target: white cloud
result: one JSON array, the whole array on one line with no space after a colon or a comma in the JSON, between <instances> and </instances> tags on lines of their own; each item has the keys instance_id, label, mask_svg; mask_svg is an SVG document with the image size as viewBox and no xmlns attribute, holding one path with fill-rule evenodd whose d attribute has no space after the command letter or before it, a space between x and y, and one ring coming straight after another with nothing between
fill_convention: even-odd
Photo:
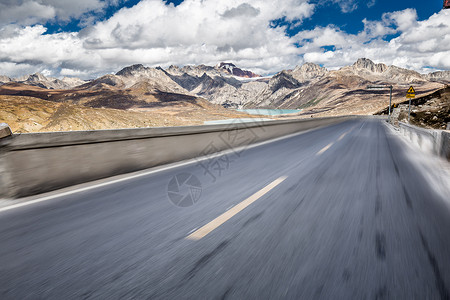
<instances>
[{"instance_id":1,"label":"white cloud","mask_svg":"<svg viewBox=\"0 0 450 300\"><path fill-rule=\"evenodd\" d=\"M40 25L5 30L0 30L0 60L8 60L18 63L28 62L38 66L51 65L55 70L64 69L64 74L69 74L69 68L75 73L84 74L90 70L91 74L98 74L116 70L128 64L141 63L149 65L190 64L215 64L219 61L233 61L245 67L251 67L271 73L290 66L299 62L298 49L286 35L284 27L271 28L270 23L273 19L284 18L293 22L298 22L312 15L314 7L305 0L287 0L273 1L255 0L247 2L243 0L220 1L216 0L186 0L176 7L159 0L144 0L133 7L121 9L107 21L100 22L77 33L44 34L45 28Z\"/></svg>"},{"instance_id":2,"label":"white cloud","mask_svg":"<svg viewBox=\"0 0 450 300\"><path fill-rule=\"evenodd\" d=\"M77 33L63 33L45 34L46 28L41 25L28 26L10 25L0 27L0 74L17 76L19 72L34 72L48 69L53 71L52 76L73 75L88 78L116 71L125 66L136 63L152 66L160 66L195 64L206 64L213 65L221 61L232 61L241 67L267 74L294 67L306 61L320 63L329 68L335 68L352 63L360 57L367 57L377 61L422 70L427 67L450 70L450 11L442 11L423 21L417 21L416 10L410 9L384 14L380 20L363 20L364 30L357 34L349 34L335 26L319 27L312 30L300 31L295 37L287 37L284 27L270 27L271 21L282 18L299 23L304 19L312 16L315 7L304 0L254 1L238 0L186 0L176 7L166 4L161 0L145 0L130 8L122 8L109 19L88 27ZM396 38L386 42L386 36L396 34Z\"/></svg>"},{"instance_id":3,"label":"white cloud","mask_svg":"<svg viewBox=\"0 0 450 300\"><path fill-rule=\"evenodd\" d=\"M5 24L14 23L24 25L31 25L41 22L52 21L56 19L59 21L68 21L72 18L84 18L86 13L97 13L108 6L117 5L123 0L2 0L0 4L0 25Z\"/></svg>"},{"instance_id":4,"label":"white cloud","mask_svg":"<svg viewBox=\"0 0 450 300\"><path fill-rule=\"evenodd\" d=\"M357 0L332 0L332 2L338 4L341 9L342 12L344 13L348 13L353 11L357 9L358 7L358 5Z\"/></svg>"},{"instance_id":5,"label":"white cloud","mask_svg":"<svg viewBox=\"0 0 450 300\"><path fill-rule=\"evenodd\" d=\"M450 11L443 10L424 21L417 21L417 12L413 9L406 10L384 14L380 21L373 21L363 20L365 30L355 35L346 33L332 26L301 32L295 36L302 47L300 48L306 61L317 62L331 68L353 63L360 57L367 57L379 62L397 65L401 67L411 68L420 71L427 67L431 67L439 69L450 69ZM382 39L385 35L395 34L399 36L388 41ZM337 50L330 52L320 47L334 45Z\"/></svg>"}]
</instances>

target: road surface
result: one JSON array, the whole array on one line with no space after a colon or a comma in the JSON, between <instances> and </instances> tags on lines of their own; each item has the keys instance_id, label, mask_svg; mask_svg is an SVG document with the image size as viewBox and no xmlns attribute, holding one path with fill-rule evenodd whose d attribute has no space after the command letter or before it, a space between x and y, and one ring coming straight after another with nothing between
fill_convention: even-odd
<instances>
[{"instance_id":1,"label":"road surface","mask_svg":"<svg viewBox=\"0 0 450 300\"><path fill-rule=\"evenodd\" d=\"M391 134L381 120L353 120L240 151L112 184L13 209L0 212L0 299L299 299L449 299L450 281L450 209L443 196L427 183L422 172L409 159L402 141Z\"/></svg>"}]
</instances>

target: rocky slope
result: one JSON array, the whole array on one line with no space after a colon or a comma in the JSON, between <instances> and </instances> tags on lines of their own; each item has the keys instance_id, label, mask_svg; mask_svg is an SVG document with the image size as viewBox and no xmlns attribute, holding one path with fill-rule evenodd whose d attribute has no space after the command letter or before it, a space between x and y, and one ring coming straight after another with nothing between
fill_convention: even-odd
<instances>
[{"instance_id":1,"label":"rocky slope","mask_svg":"<svg viewBox=\"0 0 450 300\"><path fill-rule=\"evenodd\" d=\"M221 62L223 63L218 64L216 68L222 71L222 70L229 74L230 75L232 75L245 78L250 78L261 77L261 76L252 72L247 70L243 70L239 68L235 65L231 63L227 63Z\"/></svg>"},{"instance_id":2,"label":"rocky slope","mask_svg":"<svg viewBox=\"0 0 450 300\"><path fill-rule=\"evenodd\" d=\"M6 76L0 76L0 85L5 83L12 82L21 83L29 85L36 86L48 89L68 89L84 84L86 81L77 78L73 78L65 77L62 79L53 78L44 76L44 75L39 73L35 73L35 74L23 76L18 78L12 79Z\"/></svg>"},{"instance_id":3,"label":"rocky slope","mask_svg":"<svg viewBox=\"0 0 450 300\"><path fill-rule=\"evenodd\" d=\"M84 105L66 101L60 102L35 97L15 95L0 95L0 122L7 122L15 133L57 131L90 130L147 127L201 125L206 121L240 118L248 118L255 117L246 114L226 109L220 106L212 105L208 101L198 98L194 101L176 100L170 101L168 105L156 105L152 107L141 107L137 106L127 109L118 109L93 106L89 106L89 102ZM38 90L36 96L40 96ZM38 87L31 87L40 90Z\"/></svg>"},{"instance_id":4,"label":"rocky slope","mask_svg":"<svg viewBox=\"0 0 450 300\"><path fill-rule=\"evenodd\" d=\"M450 122L450 86L446 86L446 87L413 99L411 101L411 106L410 123L417 126L429 128L445 130ZM391 122L398 125L398 120L408 124L409 99L396 104L392 111ZM377 115L388 115L389 106L377 113Z\"/></svg>"},{"instance_id":5,"label":"rocky slope","mask_svg":"<svg viewBox=\"0 0 450 300\"><path fill-rule=\"evenodd\" d=\"M336 70L329 71L314 64L306 64L291 71L282 71L271 78L268 84L254 99L243 106L248 107L257 107L302 109L301 115L308 115L328 116L344 114L372 114L386 105L389 98L389 90L372 91L367 90L367 86L372 84L383 85L393 85L393 103L404 101L407 88L412 84L418 93L426 93L442 87L443 84L450 82L450 72L440 72L424 75L411 70L404 69L394 66L388 66L384 64L377 64L368 59L362 58L352 65Z\"/></svg>"},{"instance_id":6,"label":"rocky slope","mask_svg":"<svg viewBox=\"0 0 450 300\"><path fill-rule=\"evenodd\" d=\"M179 67L171 66L166 69L145 67L141 64L127 67L114 74L109 74L88 82L83 82L73 79L62 80L47 78L41 74L35 74L17 79L11 79L7 77L0 77L0 81L7 85L18 82L48 89L66 90L66 92L59 92L54 95L50 93L49 99L92 105L127 109L136 105L156 101L155 99L186 99L200 97L207 99L211 103L234 108L273 108L302 109L302 115L326 115L356 113L372 114L386 103L386 91L369 91L365 88L370 84L385 84L394 86L394 102L402 101L406 90L412 83L418 92L427 92L442 87L442 84L450 83L450 71L444 71L427 74L421 74L414 71L374 62L368 59L362 58L352 65L336 70L328 70L316 64L308 63L290 70L284 70L271 77L261 77L253 72L241 69L231 63L220 63L214 67L204 65ZM78 82L83 84L74 87Z\"/></svg>"}]
</instances>

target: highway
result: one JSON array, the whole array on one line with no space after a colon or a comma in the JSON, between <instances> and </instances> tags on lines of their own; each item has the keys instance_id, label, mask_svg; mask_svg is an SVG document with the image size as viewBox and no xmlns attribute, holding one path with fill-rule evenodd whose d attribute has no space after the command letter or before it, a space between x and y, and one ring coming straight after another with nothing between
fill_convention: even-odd
<instances>
[{"instance_id":1,"label":"highway","mask_svg":"<svg viewBox=\"0 0 450 300\"><path fill-rule=\"evenodd\" d=\"M446 198L428 183L422 171L413 164L406 152L404 142L390 132L382 121L369 119L349 121L252 147L107 185L0 212L0 299L450 299L450 209Z\"/></svg>"}]
</instances>

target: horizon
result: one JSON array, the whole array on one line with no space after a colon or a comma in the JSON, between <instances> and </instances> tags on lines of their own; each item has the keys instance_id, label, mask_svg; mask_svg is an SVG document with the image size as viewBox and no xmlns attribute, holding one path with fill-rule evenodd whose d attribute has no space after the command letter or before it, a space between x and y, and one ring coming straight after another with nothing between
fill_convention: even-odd
<instances>
[{"instance_id":1,"label":"horizon","mask_svg":"<svg viewBox=\"0 0 450 300\"><path fill-rule=\"evenodd\" d=\"M0 73L0 76L5 76L9 78L14 81L22 78L20 77L25 77L38 74L43 76L47 78L57 78L55 79L70 78L81 79L87 81L94 80L103 76L110 75L115 75L119 72L126 68L131 67L137 65L141 65L145 68L153 68L155 69L160 68L166 70L173 66L180 68L190 66L194 67L201 66L214 67L221 63L234 64L238 68L248 71L254 71L250 69L241 68L238 64L237 66L234 62L228 61L218 62L217 64L213 65L200 64L196 65L189 64L183 65L171 65L166 67L156 66L147 66L144 64L138 63L121 67L117 70L110 73L106 73L96 77L85 79L79 77L73 76L61 76L57 77L49 75L44 74L40 72L31 73L27 74L23 74L16 76L12 77L7 74ZM369 58L362 57L357 59L354 63L340 67L334 68L327 68L321 65L311 62L305 62L292 68L288 69L280 70L272 74L263 75L256 73L254 74L261 75L257 78L270 78L274 76L283 71L292 70L305 64L311 63L324 68L328 71L335 71L341 69L345 67L354 65L360 59L366 59L371 61L375 64L384 64L388 66L396 66L394 65L386 64L382 62L377 62ZM418 72L419 74L424 75L439 72L445 72L450 70L431 70L428 72ZM402 68L404 69L417 72L412 69Z\"/></svg>"}]
</instances>

